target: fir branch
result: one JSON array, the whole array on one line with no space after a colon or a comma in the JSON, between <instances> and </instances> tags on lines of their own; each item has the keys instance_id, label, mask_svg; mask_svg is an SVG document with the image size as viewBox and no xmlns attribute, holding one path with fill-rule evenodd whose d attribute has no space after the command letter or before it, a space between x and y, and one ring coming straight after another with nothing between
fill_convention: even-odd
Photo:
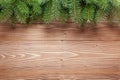
<instances>
[{"instance_id":1,"label":"fir branch","mask_svg":"<svg viewBox=\"0 0 120 80\"><path fill-rule=\"evenodd\" d=\"M104 18L109 20L111 21L117 18L118 19L120 20L120 1L118 0L0 0L0 21L3 22L3 21L5 22L9 21L14 24L17 23L29 23L37 20L41 20L46 23L49 23L53 21L57 21L59 20L63 22L64 22L70 19L74 22L82 25L88 23L86 22L93 23L97 23L97 21L99 21Z\"/></svg>"}]
</instances>

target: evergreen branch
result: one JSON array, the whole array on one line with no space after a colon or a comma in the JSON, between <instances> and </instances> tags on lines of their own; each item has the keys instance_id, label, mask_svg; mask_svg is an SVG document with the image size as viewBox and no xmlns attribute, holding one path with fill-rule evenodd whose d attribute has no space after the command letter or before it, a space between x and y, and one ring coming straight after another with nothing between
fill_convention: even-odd
<instances>
[{"instance_id":1,"label":"evergreen branch","mask_svg":"<svg viewBox=\"0 0 120 80\"><path fill-rule=\"evenodd\" d=\"M74 0L74 17L76 17L76 0Z\"/></svg>"},{"instance_id":2,"label":"evergreen branch","mask_svg":"<svg viewBox=\"0 0 120 80\"><path fill-rule=\"evenodd\" d=\"M17 23L27 23L32 22L37 20L41 20L46 23L49 23L53 21L57 21L59 20L63 22L69 20L67 19L71 19L74 22L82 25L88 22L90 23L94 22L95 24L96 22L101 20L101 18L109 19L111 21L115 19L116 18L120 20L120 1L118 0L0 0L0 21L3 22L3 21L5 22L9 21L14 24Z\"/></svg>"}]
</instances>

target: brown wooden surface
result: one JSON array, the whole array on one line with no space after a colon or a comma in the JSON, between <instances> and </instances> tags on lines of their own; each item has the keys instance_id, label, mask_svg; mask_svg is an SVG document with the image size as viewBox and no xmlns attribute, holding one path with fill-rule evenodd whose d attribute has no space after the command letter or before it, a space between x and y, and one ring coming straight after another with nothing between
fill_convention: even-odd
<instances>
[{"instance_id":1,"label":"brown wooden surface","mask_svg":"<svg viewBox=\"0 0 120 80\"><path fill-rule=\"evenodd\" d=\"M120 80L120 27L107 25L106 23L99 23L96 29L91 29L93 28L87 27L85 28L84 32L79 29L78 26L73 23L65 24L56 23L54 24L47 25L43 24L34 24L29 26L25 26L21 25L18 24L16 29L12 30L8 24L1 24L0 27L0 80Z\"/></svg>"}]
</instances>

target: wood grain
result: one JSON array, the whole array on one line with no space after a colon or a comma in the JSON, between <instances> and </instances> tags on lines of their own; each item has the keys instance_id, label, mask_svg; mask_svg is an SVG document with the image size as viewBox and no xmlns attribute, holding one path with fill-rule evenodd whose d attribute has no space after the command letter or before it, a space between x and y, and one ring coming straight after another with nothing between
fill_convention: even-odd
<instances>
[{"instance_id":1,"label":"wood grain","mask_svg":"<svg viewBox=\"0 0 120 80\"><path fill-rule=\"evenodd\" d=\"M34 24L27 26L22 25L18 24L16 29L12 30L9 24L1 24L0 27L0 80L120 80L120 30L119 26L111 26L105 23L99 23L95 29L88 27L85 28L85 31L81 31L78 27L78 26L73 23L69 23L63 24L59 23L56 23L48 25L42 24Z\"/></svg>"}]
</instances>

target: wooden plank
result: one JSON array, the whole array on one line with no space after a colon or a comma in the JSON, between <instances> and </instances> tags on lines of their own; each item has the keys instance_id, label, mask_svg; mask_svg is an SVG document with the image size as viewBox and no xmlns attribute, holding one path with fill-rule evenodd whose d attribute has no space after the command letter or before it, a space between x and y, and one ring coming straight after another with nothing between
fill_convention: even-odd
<instances>
[{"instance_id":1,"label":"wooden plank","mask_svg":"<svg viewBox=\"0 0 120 80\"><path fill-rule=\"evenodd\" d=\"M120 41L34 41L30 42L26 41L19 41L15 42L8 41L0 43L0 79L10 79L14 80L24 79L40 80L38 79L44 80L42 79L53 80L62 80L67 79L72 80L76 79L78 80L82 79L84 80L88 79L89 80L91 79L96 80L103 79L113 80L117 79L118 80L120 75L120 48ZM69 78L69 76L73 76L73 78Z\"/></svg>"},{"instance_id":2,"label":"wooden plank","mask_svg":"<svg viewBox=\"0 0 120 80\"><path fill-rule=\"evenodd\" d=\"M107 24L103 23L99 23L98 26L96 26L97 29L93 31L94 30L90 28L92 27L87 27L84 32L81 32L77 25L73 24L75 23L72 23L68 24L63 24L65 25L57 24L52 24L48 25L42 24L36 24L32 25L27 28L23 28L23 25L21 25L15 26L18 28L14 30L12 30L9 28L7 28L11 26L9 25L3 25L5 26L1 25L0 28L0 41L14 41L12 40L17 41L41 41L39 40L43 41L47 40L51 41L58 40L56 41L62 40L66 40L71 41L69 40L76 41L76 40L83 41L90 41L88 40L93 41L106 41L104 40L108 41L112 40L116 41L120 41L120 27L116 26L113 27L109 26L108 28ZM31 37L32 35L32 39Z\"/></svg>"},{"instance_id":3,"label":"wooden plank","mask_svg":"<svg viewBox=\"0 0 120 80\"><path fill-rule=\"evenodd\" d=\"M23 26L18 24L16 29L15 30L9 29L10 25L6 24L0 26L0 80L120 80L120 32L120 28L116 26L116 27L109 26L105 23L99 23L96 30L90 29L92 28L87 27L84 32L81 32L75 24L71 23L62 25L61 23L56 23L48 25L42 24L34 24L28 27Z\"/></svg>"}]
</instances>

